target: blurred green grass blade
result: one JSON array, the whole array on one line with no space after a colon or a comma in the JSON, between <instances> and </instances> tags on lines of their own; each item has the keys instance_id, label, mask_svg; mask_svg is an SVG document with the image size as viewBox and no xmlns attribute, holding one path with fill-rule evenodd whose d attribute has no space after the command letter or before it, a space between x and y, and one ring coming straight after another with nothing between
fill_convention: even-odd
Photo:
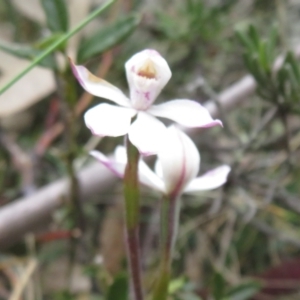
<instances>
[{"instance_id":1,"label":"blurred green grass blade","mask_svg":"<svg viewBox=\"0 0 300 300\"><path fill-rule=\"evenodd\" d=\"M168 288L168 292L169 294L173 294L177 292L179 290L183 288L185 284L185 279L184 277L180 277L175 279L174 279L170 281Z\"/></svg>"},{"instance_id":2,"label":"blurred green grass blade","mask_svg":"<svg viewBox=\"0 0 300 300\"><path fill-rule=\"evenodd\" d=\"M260 65L263 70L263 71L267 73L271 71L271 65L269 65L267 49L267 45L266 41L261 41L261 44L260 42L258 51L259 55L259 61Z\"/></svg>"},{"instance_id":3,"label":"blurred green grass blade","mask_svg":"<svg viewBox=\"0 0 300 300\"><path fill-rule=\"evenodd\" d=\"M299 83L296 76L295 75L294 71L291 65L287 65L286 68L287 73L288 75L289 81L292 87L295 88L299 87Z\"/></svg>"},{"instance_id":4,"label":"blurred green grass blade","mask_svg":"<svg viewBox=\"0 0 300 300\"><path fill-rule=\"evenodd\" d=\"M67 32L69 25L69 18L68 11L66 5L65 0L41 0L41 3L45 13L47 21L47 24L49 28L52 32Z\"/></svg>"},{"instance_id":5,"label":"blurred green grass blade","mask_svg":"<svg viewBox=\"0 0 300 300\"><path fill-rule=\"evenodd\" d=\"M121 274L117 276L112 284L109 289L107 295L106 299L109 300L127 300L128 298L128 279L126 275L125 274Z\"/></svg>"},{"instance_id":6,"label":"blurred green grass blade","mask_svg":"<svg viewBox=\"0 0 300 300\"><path fill-rule=\"evenodd\" d=\"M135 30L138 25L140 21L140 17L136 15L130 15L110 25L106 26L101 30L96 32L87 39L81 43L78 53L77 62L82 63L94 56L102 53L120 43L124 40Z\"/></svg>"},{"instance_id":7,"label":"blurred green grass blade","mask_svg":"<svg viewBox=\"0 0 300 300\"><path fill-rule=\"evenodd\" d=\"M251 40L247 34L239 30L236 30L235 32L236 36L239 40L240 42L246 49L249 53L255 52L255 46L253 45Z\"/></svg>"},{"instance_id":8,"label":"blurred green grass blade","mask_svg":"<svg viewBox=\"0 0 300 300\"><path fill-rule=\"evenodd\" d=\"M0 49L4 51L17 57L22 58L29 60L34 60L35 58L36 57L42 53L42 51L25 45L13 43L8 43L1 40L0 41ZM48 56L39 62L41 66L49 68L54 68L55 66L55 62L54 62L52 57Z\"/></svg>"},{"instance_id":9,"label":"blurred green grass blade","mask_svg":"<svg viewBox=\"0 0 300 300\"><path fill-rule=\"evenodd\" d=\"M277 84L279 93L282 95L284 95L286 94L285 89L286 91L286 81L287 77L286 70L284 68L280 68L276 75Z\"/></svg>"},{"instance_id":10,"label":"blurred green grass blade","mask_svg":"<svg viewBox=\"0 0 300 300\"><path fill-rule=\"evenodd\" d=\"M256 30L255 26L251 25L249 27L248 34L253 43L254 46L255 44L256 49L259 50L260 44L260 38L258 34L257 29Z\"/></svg>"},{"instance_id":11,"label":"blurred green grass blade","mask_svg":"<svg viewBox=\"0 0 300 300\"><path fill-rule=\"evenodd\" d=\"M299 63L296 59L293 53L292 52L288 52L286 56L285 63L287 63L291 65L294 75L299 83L300 83L300 76Z\"/></svg>"},{"instance_id":12,"label":"blurred green grass blade","mask_svg":"<svg viewBox=\"0 0 300 300\"><path fill-rule=\"evenodd\" d=\"M220 272L216 271L213 277L212 288L212 293L214 297L215 300L222 300L224 295L225 289L225 280L223 276Z\"/></svg>"},{"instance_id":13,"label":"blurred green grass blade","mask_svg":"<svg viewBox=\"0 0 300 300\"><path fill-rule=\"evenodd\" d=\"M261 284L260 283L256 281L251 281L253 282L249 282L243 283L234 287L230 289L226 295L226 300L248 300L252 298L261 288Z\"/></svg>"},{"instance_id":14,"label":"blurred green grass blade","mask_svg":"<svg viewBox=\"0 0 300 300\"><path fill-rule=\"evenodd\" d=\"M97 9L95 10L88 16L73 29L68 32L42 52L39 56L35 58L33 62L26 68L15 77L3 87L0 90L0 95L2 94L16 82L32 69L38 64L46 57L50 54L56 49L63 43L65 42L76 33L80 30L101 13L103 12L115 2L117 0L109 0L104 4Z\"/></svg>"},{"instance_id":15,"label":"blurred green grass blade","mask_svg":"<svg viewBox=\"0 0 300 300\"><path fill-rule=\"evenodd\" d=\"M255 66L253 62L252 55L247 53L245 53L241 56L243 56L243 59L246 67L251 74L254 74L255 72Z\"/></svg>"},{"instance_id":16,"label":"blurred green grass blade","mask_svg":"<svg viewBox=\"0 0 300 300\"><path fill-rule=\"evenodd\" d=\"M260 64L259 58L257 54L253 54L248 56L248 62L246 59L245 62L247 67L249 71L254 77L259 84L264 85L268 82L268 77L267 79L266 74L262 68L262 67ZM244 57L247 59L247 56Z\"/></svg>"}]
</instances>

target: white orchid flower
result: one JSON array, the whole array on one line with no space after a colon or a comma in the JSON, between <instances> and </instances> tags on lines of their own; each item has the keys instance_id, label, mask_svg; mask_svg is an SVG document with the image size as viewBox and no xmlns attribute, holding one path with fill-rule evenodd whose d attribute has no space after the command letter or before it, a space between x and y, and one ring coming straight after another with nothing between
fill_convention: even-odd
<instances>
[{"instance_id":1,"label":"white orchid flower","mask_svg":"<svg viewBox=\"0 0 300 300\"><path fill-rule=\"evenodd\" d=\"M209 190L217 188L224 184L230 171L230 167L225 164L207 172L200 177L196 177L199 171L200 161L200 155L195 145L187 135L174 126L170 126L166 131L165 140L158 153L158 158L155 167L155 173L150 169L144 161L140 160L139 167L139 179L141 183L161 193L171 197L175 197L179 196L183 193L196 194L204 190ZM119 177L123 179L125 167L127 161L125 148L119 145L115 151L113 157L108 157L98 151L92 151L91 154L93 156L115 174Z\"/></svg>"},{"instance_id":2,"label":"white orchid flower","mask_svg":"<svg viewBox=\"0 0 300 300\"><path fill-rule=\"evenodd\" d=\"M129 99L120 89L104 80L93 75L83 66L77 66L72 63L73 72L79 82L86 91L96 96L110 100L119 105L117 106L104 103L96 106L90 109L86 112L84 117L86 125L91 130L94 135L103 136L121 136L128 133L130 141L137 147L142 154L148 155L157 153L159 145L163 141L166 128L164 124L154 117L168 118L186 127L210 127L222 124L220 120L213 120L206 108L205 108L195 101L184 99L179 99L171 101L158 105L152 105L163 88L167 83L171 77L171 72L166 61L157 51L148 49L136 54L127 61L125 65L126 72L130 93ZM135 120L131 123L134 116Z\"/></svg>"}]
</instances>

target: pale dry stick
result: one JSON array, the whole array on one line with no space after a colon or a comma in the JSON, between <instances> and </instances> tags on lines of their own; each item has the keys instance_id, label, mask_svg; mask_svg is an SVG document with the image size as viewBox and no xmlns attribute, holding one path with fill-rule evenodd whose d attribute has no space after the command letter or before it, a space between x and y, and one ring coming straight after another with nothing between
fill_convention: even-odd
<instances>
[{"instance_id":1,"label":"pale dry stick","mask_svg":"<svg viewBox=\"0 0 300 300\"><path fill-rule=\"evenodd\" d=\"M41 274L37 268L37 271L32 275L32 279L29 284L27 290L28 296L27 294L25 298L29 300L40 299L42 299L42 285ZM25 242L27 250L28 256L28 258L35 259L39 261L37 253L37 247L36 238L34 234L30 233L25 236Z\"/></svg>"},{"instance_id":2,"label":"pale dry stick","mask_svg":"<svg viewBox=\"0 0 300 300\"><path fill-rule=\"evenodd\" d=\"M31 196L18 199L12 203L5 206L0 210L0 249L18 240L23 237L25 233L32 231L45 222L57 208L63 204L62 197L66 195L67 189L66 179L61 179L44 187L37 191ZM96 163L95 164L81 171L79 177L82 189L82 197L85 199L94 194L102 192L108 189L109 183L114 182L115 178L110 172L100 165ZM254 79L251 75L247 75L224 91L219 96L219 103L222 107L224 111L229 111L245 101L251 95L255 92L256 87L256 83ZM218 115L218 108L214 101L208 101L205 106L215 119ZM280 56L276 61L273 70L277 70L283 62L284 56ZM295 55L300 58L300 44L295 50ZM188 130L192 133L197 131Z\"/></svg>"},{"instance_id":3,"label":"pale dry stick","mask_svg":"<svg viewBox=\"0 0 300 300\"><path fill-rule=\"evenodd\" d=\"M35 270L38 264L37 265L37 260L33 259L31 259L28 264L19 282L17 282L9 299L10 300L19 300L27 284Z\"/></svg>"},{"instance_id":4,"label":"pale dry stick","mask_svg":"<svg viewBox=\"0 0 300 300\"><path fill-rule=\"evenodd\" d=\"M6 248L22 238L25 234L33 231L37 229L42 225L49 223L52 214L60 207L65 204L68 193L68 182L67 178L63 178L52 183L38 190L31 195L23 198L17 199L13 202L1 208L0 213L0 248ZM108 170L98 163L94 163L78 173L78 179L81 189L81 196L83 200L89 199L92 195L104 193L106 191L110 189L116 180L115 176Z\"/></svg>"}]
</instances>

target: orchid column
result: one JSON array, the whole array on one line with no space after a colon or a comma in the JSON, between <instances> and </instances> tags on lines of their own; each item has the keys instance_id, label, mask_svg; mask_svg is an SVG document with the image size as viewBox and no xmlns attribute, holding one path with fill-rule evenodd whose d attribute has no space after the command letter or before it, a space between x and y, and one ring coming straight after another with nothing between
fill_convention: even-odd
<instances>
[{"instance_id":1,"label":"orchid column","mask_svg":"<svg viewBox=\"0 0 300 300\"><path fill-rule=\"evenodd\" d=\"M126 154L121 161L112 161L99 152L91 153L117 175L124 178L125 211L126 223L126 240L128 252L128 260L131 271L131 278L134 294L134 300L144 299L141 284L138 232L139 220L139 197L138 180L142 180L140 170L148 168L139 160L140 154L149 155L158 153L165 143L168 131L164 124L154 117L161 117L170 119L186 127L210 127L218 125L222 125L221 121L212 119L208 111L198 103L192 100L178 99L154 106L153 104L159 94L171 77L171 72L165 59L155 50L147 49L136 54L126 62L125 67L131 97L126 97L122 91L104 80L93 75L83 66L76 66L71 61L74 74L84 89L92 94L115 102L118 106L102 103L88 110L84 116L86 125L90 128L94 135L116 137L126 135ZM185 179L178 189L169 193L165 193L174 205L167 207L166 211L176 206L177 199L185 183ZM161 188L165 190L161 181ZM179 223L174 219L174 224ZM178 152L175 147L174 152ZM167 231L172 229L168 227Z\"/></svg>"}]
</instances>

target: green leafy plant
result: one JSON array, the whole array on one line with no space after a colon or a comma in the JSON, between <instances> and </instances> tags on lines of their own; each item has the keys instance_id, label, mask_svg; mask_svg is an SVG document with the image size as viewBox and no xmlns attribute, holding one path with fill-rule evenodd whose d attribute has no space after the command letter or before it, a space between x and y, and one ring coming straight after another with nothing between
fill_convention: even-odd
<instances>
[{"instance_id":1,"label":"green leafy plant","mask_svg":"<svg viewBox=\"0 0 300 300\"><path fill-rule=\"evenodd\" d=\"M290 51L284 55L282 65L279 60L276 63L276 57L279 53L276 49L278 38L277 28L274 26L267 38L261 38L258 33L257 29L252 24L245 32L239 31L236 32L238 38L243 46L244 53L243 55L245 64L248 70L253 76L257 82L257 93L265 100L276 105L280 106L281 110L296 113L300 113L298 97L300 89L300 74L299 63L296 59L294 53Z\"/></svg>"}]
</instances>

